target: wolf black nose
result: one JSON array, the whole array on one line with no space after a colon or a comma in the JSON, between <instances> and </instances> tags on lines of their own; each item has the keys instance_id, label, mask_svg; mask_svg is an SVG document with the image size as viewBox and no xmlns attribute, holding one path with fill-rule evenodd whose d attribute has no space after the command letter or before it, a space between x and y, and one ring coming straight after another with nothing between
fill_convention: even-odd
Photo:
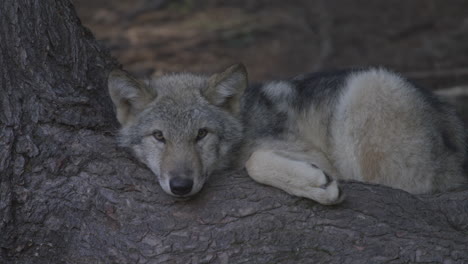
<instances>
[{"instance_id":1,"label":"wolf black nose","mask_svg":"<svg viewBox=\"0 0 468 264\"><path fill-rule=\"evenodd\" d=\"M193 181L189 179L179 178L177 177L170 180L170 188L172 193L176 195L185 195L191 192L193 184Z\"/></svg>"}]
</instances>

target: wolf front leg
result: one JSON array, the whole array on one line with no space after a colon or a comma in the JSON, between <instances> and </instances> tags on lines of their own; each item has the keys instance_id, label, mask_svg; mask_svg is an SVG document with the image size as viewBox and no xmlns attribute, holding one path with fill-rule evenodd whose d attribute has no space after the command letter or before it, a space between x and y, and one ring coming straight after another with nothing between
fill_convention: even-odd
<instances>
[{"instance_id":1,"label":"wolf front leg","mask_svg":"<svg viewBox=\"0 0 468 264\"><path fill-rule=\"evenodd\" d=\"M258 150L254 152L246 163L246 168L249 175L257 182L275 187L285 191L290 194L311 199L325 205L330 205L339 203L343 200L343 196L336 180L332 178L316 166L304 160L292 159L273 150Z\"/></svg>"}]
</instances>

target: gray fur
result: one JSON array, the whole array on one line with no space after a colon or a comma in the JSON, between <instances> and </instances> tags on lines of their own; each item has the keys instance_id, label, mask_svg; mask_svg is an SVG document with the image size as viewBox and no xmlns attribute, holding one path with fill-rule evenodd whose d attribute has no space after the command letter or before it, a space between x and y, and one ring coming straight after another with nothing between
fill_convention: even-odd
<instances>
[{"instance_id":1,"label":"gray fur","mask_svg":"<svg viewBox=\"0 0 468 264\"><path fill-rule=\"evenodd\" d=\"M468 181L463 174L463 164L467 157L464 132L460 121L451 107L441 101L431 93L417 87L398 75L383 69L362 69L303 75L288 81L280 81L247 87L247 75L243 65L234 65L223 72L210 76L185 73L168 75L151 80L145 84L137 81L122 71L113 72L109 79L109 90L117 110L122 127L119 139L121 145L133 149L137 157L145 163L157 176L164 190L174 196L168 183L174 176L194 179L194 188L188 195L193 195L199 191L208 177L215 171L231 166L245 166L251 177L258 182L278 187L292 194L309 198L324 204L333 204L343 200L336 179L350 179L388 185L415 193L443 191L462 186ZM196 141L198 131L206 128L209 133L202 140ZM165 141L161 143L152 136L155 131L162 131Z\"/></svg>"}]
</instances>

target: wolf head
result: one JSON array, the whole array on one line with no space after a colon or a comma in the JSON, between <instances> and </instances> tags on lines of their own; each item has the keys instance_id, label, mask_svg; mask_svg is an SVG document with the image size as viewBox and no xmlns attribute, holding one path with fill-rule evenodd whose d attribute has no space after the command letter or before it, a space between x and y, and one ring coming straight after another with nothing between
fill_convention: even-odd
<instances>
[{"instance_id":1,"label":"wolf head","mask_svg":"<svg viewBox=\"0 0 468 264\"><path fill-rule=\"evenodd\" d=\"M108 81L109 92L116 109L117 118L121 125L119 140L120 145L130 147L137 158L148 166L157 177L162 188L168 194L181 197L190 196L200 191L208 177L216 170L224 167L233 155L231 151L242 139L242 125L239 118L240 106L240 99L247 84L247 74L245 68L242 64L237 64L220 73L209 76L205 76L186 73L167 75L144 82L137 80L124 71L116 70L110 73Z\"/></svg>"}]
</instances>

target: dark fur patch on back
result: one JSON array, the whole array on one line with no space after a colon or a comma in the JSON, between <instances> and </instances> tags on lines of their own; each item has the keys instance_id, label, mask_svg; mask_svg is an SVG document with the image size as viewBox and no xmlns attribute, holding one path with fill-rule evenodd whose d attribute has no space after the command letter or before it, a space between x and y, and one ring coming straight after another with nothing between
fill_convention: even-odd
<instances>
[{"instance_id":1,"label":"dark fur patch on back","mask_svg":"<svg viewBox=\"0 0 468 264\"><path fill-rule=\"evenodd\" d=\"M357 72L364 70L362 69L349 69L345 70L342 70L312 73L304 75L299 75L291 80L292 84L296 87L297 94L297 98L294 106L301 110L306 109L311 105L319 106L322 104L334 104L338 98L347 77L351 74Z\"/></svg>"}]
</instances>

